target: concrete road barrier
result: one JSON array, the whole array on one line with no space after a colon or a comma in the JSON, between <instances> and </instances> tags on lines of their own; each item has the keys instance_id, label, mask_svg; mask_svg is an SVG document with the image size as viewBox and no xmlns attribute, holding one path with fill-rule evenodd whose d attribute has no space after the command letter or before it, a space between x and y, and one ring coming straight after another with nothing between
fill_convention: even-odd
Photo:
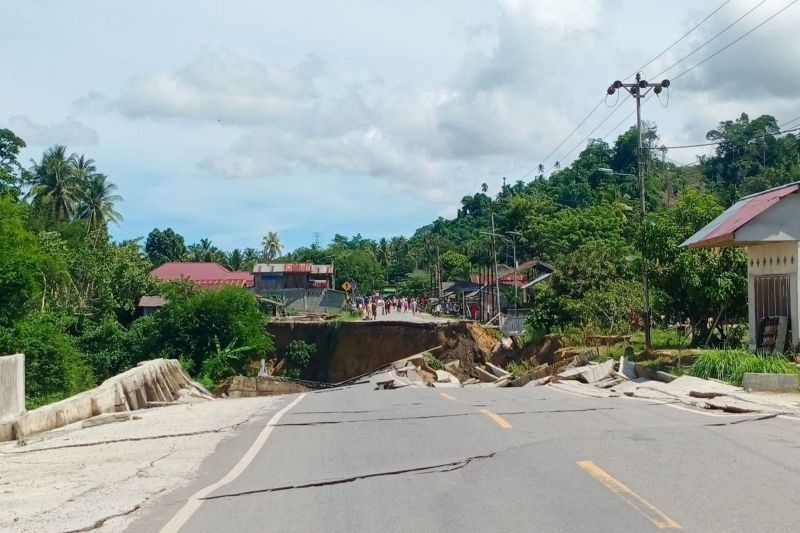
<instances>
[{"instance_id":1,"label":"concrete road barrier","mask_svg":"<svg viewBox=\"0 0 800 533\"><path fill-rule=\"evenodd\" d=\"M0 441L19 440L34 434L50 430L106 413L122 412L147 408L149 402L171 402L179 399L178 390L183 389L190 390L192 396L214 399L206 389L192 380L177 360L156 359L143 362L138 366L107 380L97 387L66 399L20 415L0 423Z\"/></svg>"},{"instance_id":2,"label":"concrete road barrier","mask_svg":"<svg viewBox=\"0 0 800 533\"><path fill-rule=\"evenodd\" d=\"M771 392L796 393L800 388L800 376L793 374L778 374L756 373L745 373L743 378L742 387L749 392Z\"/></svg>"},{"instance_id":3,"label":"concrete road barrier","mask_svg":"<svg viewBox=\"0 0 800 533\"><path fill-rule=\"evenodd\" d=\"M25 379L24 366L25 358L23 354L17 354L0 357L0 422L15 418L25 412Z\"/></svg>"}]
</instances>

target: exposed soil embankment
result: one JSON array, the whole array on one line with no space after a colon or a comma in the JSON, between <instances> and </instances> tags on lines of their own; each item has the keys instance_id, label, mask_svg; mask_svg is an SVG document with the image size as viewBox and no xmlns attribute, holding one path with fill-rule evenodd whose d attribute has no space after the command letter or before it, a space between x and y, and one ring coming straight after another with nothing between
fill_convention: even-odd
<instances>
[{"instance_id":1,"label":"exposed soil embankment","mask_svg":"<svg viewBox=\"0 0 800 533\"><path fill-rule=\"evenodd\" d=\"M290 342L297 339L316 344L317 350L302 377L310 380L334 383L355 377L405 357L425 351L437 346L443 347L434 354L444 362L459 360L462 368L471 369L474 365L489 358L496 340L478 325L470 323L426 324L403 322L345 322L339 323L325 322L303 323L272 322L267 329L274 337L278 357L283 357Z\"/></svg>"}]
</instances>

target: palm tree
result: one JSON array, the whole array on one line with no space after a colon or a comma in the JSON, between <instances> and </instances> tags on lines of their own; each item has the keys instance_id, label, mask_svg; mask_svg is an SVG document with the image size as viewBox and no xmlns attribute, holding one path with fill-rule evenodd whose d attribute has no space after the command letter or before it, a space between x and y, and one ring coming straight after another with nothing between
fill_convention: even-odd
<instances>
[{"instance_id":1,"label":"palm tree","mask_svg":"<svg viewBox=\"0 0 800 533\"><path fill-rule=\"evenodd\" d=\"M48 149L43 155L40 163L32 161L33 184L27 195L34 205L52 202L55 217L59 221L66 221L73 215L76 205L81 197L80 182L76 179L75 168L76 157L74 153L67 157L65 145L57 145Z\"/></svg>"},{"instance_id":2,"label":"palm tree","mask_svg":"<svg viewBox=\"0 0 800 533\"><path fill-rule=\"evenodd\" d=\"M633 208L629 204L630 196L626 194L622 195L617 187L608 187L603 191L602 196L603 202L609 204L611 207L615 217L624 224L626 224L628 220L628 214L632 212Z\"/></svg>"},{"instance_id":3,"label":"palm tree","mask_svg":"<svg viewBox=\"0 0 800 533\"><path fill-rule=\"evenodd\" d=\"M273 260L279 256L280 256L283 247L277 232L268 232L262 241L263 255L266 260Z\"/></svg>"},{"instance_id":4,"label":"palm tree","mask_svg":"<svg viewBox=\"0 0 800 533\"><path fill-rule=\"evenodd\" d=\"M484 183L481 184L481 189L484 194L488 191L488 184L484 182Z\"/></svg>"},{"instance_id":5,"label":"palm tree","mask_svg":"<svg viewBox=\"0 0 800 533\"><path fill-rule=\"evenodd\" d=\"M87 221L87 231L95 230L110 222L118 224L124 219L114 208L114 203L122 201L122 197L114 193L118 187L107 180L107 175L96 173L89 176L84 185L79 211L79 216Z\"/></svg>"},{"instance_id":6,"label":"palm tree","mask_svg":"<svg viewBox=\"0 0 800 533\"><path fill-rule=\"evenodd\" d=\"M226 267L233 271L237 271L242 269L245 262L243 254L240 249L236 248L227 254L225 254L225 259L224 263Z\"/></svg>"},{"instance_id":7,"label":"palm tree","mask_svg":"<svg viewBox=\"0 0 800 533\"><path fill-rule=\"evenodd\" d=\"M202 260L202 256L203 254L201 246L197 243L193 243L186 248L186 252L184 256L184 260L190 262L198 262Z\"/></svg>"},{"instance_id":8,"label":"palm tree","mask_svg":"<svg viewBox=\"0 0 800 533\"><path fill-rule=\"evenodd\" d=\"M82 183L86 183L97 173L97 169L95 165L95 161L90 158L88 159L82 154L73 160L74 175L77 180Z\"/></svg>"},{"instance_id":9,"label":"palm tree","mask_svg":"<svg viewBox=\"0 0 800 533\"><path fill-rule=\"evenodd\" d=\"M259 260L258 251L252 247L248 247L244 249L243 256L243 262L248 263L252 261L254 263Z\"/></svg>"},{"instance_id":10,"label":"palm tree","mask_svg":"<svg viewBox=\"0 0 800 533\"><path fill-rule=\"evenodd\" d=\"M202 238L199 243L199 250L200 260L208 262L212 260L214 254L215 248L212 244L210 239Z\"/></svg>"},{"instance_id":11,"label":"palm tree","mask_svg":"<svg viewBox=\"0 0 800 533\"><path fill-rule=\"evenodd\" d=\"M386 268L390 263L392 259L392 249L389 243L386 238L381 238L375 247L375 255L378 262L382 267Z\"/></svg>"}]
</instances>

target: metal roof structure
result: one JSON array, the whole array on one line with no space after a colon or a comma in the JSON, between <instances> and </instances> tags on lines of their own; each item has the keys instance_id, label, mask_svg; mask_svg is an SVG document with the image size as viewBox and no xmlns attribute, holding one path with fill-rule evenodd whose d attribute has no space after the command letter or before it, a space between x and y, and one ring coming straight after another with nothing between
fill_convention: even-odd
<instances>
[{"instance_id":1,"label":"metal roof structure","mask_svg":"<svg viewBox=\"0 0 800 533\"><path fill-rule=\"evenodd\" d=\"M744 197L680 245L684 247L693 248L743 246L748 243L736 241L736 233L747 224L774 206L784 198L800 191L800 181L789 184Z\"/></svg>"},{"instance_id":2,"label":"metal roof structure","mask_svg":"<svg viewBox=\"0 0 800 533\"><path fill-rule=\"evenodd\" d=\"M305 273L319 275L329 275L334 273L334 266L329 264L323 265L317 265L310 263L260 263L253 266L253 273L273 273L277 274L290 273Z\"/></svg>"},{"instance_id":3,"label":"metal roof structure","mask_svg":"<svg viewBox=\"0 0 800 533\"><path fill-rule=\"evenodd\" d=\"M151 275L163 281L171 281L181 279L187 279L203 287L218 287L227 285L243 287L252 287L254 283L252 273L239 271L233 272L214 262L171 262L161 265L152 271Z\"/></svg>"}]
</instances>

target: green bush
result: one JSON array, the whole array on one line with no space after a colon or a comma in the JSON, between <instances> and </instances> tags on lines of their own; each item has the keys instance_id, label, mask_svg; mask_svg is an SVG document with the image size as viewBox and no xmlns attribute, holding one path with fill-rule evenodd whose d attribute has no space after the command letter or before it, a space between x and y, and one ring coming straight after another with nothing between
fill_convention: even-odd
<instances>
[{"instance_id":1,"label":"green bush","mask_svg":"<svg viewBox=\"0 0 800 533\"><path fill-rule=\"evenodd\" d=\"M774 356L758 355L747 351L727 350L711 350L698 357L692 365L691 375L707 379L711 378L729 382L740 387L745 373L751 372L756 373L775 373L796 374L800 373L800 369L782 356Z\"/></svg>"},{"instance_id":2,"label":"green bush","mask_svg":"<svg viewBox=\"0 0 800 533\"><path fill-rule=\"evenodd\" d=\"M77 340L78 345L82 352L86 354L86 358L98 380L104 380L131 367L132 363L131 353L128 349L128 331L114 319L105 319L97 323L90 323Z\"/></svg>"},{"instance_id":3,"label":"green bush","mask_svg":"<svg viewBox=\"0 0 800 533\"><path fill-rule=\"evenodd\" d=\"M254 296L241 288L225 287L216 291L204 291L182 298L177 295L160 311L152 316L155 326L146 322L141 327L144 337L139 340L139 348L149 352L150 356L163 356L177 359L190 358L196 371L202 371L205 360L219 353L218 345L228 347L243 346L247 349L237 350L227 358L232 371L241 372L249 361L270 355L275 352L272 338L265 332L266 318L262 313ZM148 336L153 334L153 330L157 330L157 336L154 340ZM135 328L138 324L143 318L134 323Z\"/></svg>"},{"instance_id":4,"label":"green bush","mask_svg":"<svg viewBox=\"0 0 800 533\"><path fill-rule=\"evenodd\" d=\"M0 355L24 352L26 359L25 369L26 393L29 408L62 399L92 387L95 383L91 368L82 355L63 331L61 326L54 317L40 314L33 314L18 323L12 328L0 332Z\"/></svg>"},{"instance_id":5,"label":"green bush","mask_svg":"<svg viewBox=\"0 0 800 533\"><path fill-rule=\"evenodd\" d=\"M287 347L286 358L287 366L284 375L294 379L299 379L302 373L307 367L310 360L316 350L316 345L312 343L307 343L302 340L292 340Z\"/></svg>"},{"instance_id":6,"label":"green bush","mask_svg":"<svg viewBox=\"0 0 800 533\"><path fill-rule=\"evenodd\" d=\"M435 370L444 370L444 366L442 362L436 356L429 352L425 352L423 355L423 359L428 366Z\"/></svg>"}]
</instances>

